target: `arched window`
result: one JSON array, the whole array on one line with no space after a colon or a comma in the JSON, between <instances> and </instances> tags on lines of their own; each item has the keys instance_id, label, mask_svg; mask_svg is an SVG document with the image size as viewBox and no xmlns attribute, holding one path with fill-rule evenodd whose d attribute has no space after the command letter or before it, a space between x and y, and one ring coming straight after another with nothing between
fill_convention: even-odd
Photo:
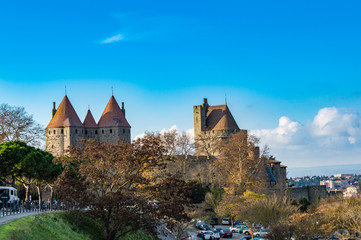
<instances>
[{"instance_id":1,"label":"arched window","mask_svg":"<svg viewBox=\"0 0 361 240\"><path fill-rule=\"evenodd\" d=\"M87 131L88 130L85 130L85 134L88 134Z\"/></svg>"},{"instance_id":2,"label":"arched window","mask_svg":"<svg viewBox=\"0 0 361 240\"><path fill-rule=\"evenodd\" d=\"M125 129L123 129L123 135L125 133Z\"/></svg>"},{"instance_id":3,"label":"arched window","mask_svg":"<svg viewBox=\"0 0 361 240\"><path fill-rule=\"evenodd\" d=\"M49 134L50 136L51 132L49 129Z\"/></svg>"},{"instance_id":4,"label":"arched window","mask_svg":"<svg viewBox=\"0 0 361 240\"><path fill-rule=\"evenodd\" d=\"M95 134L98 134L98 132L99 131L95 130Z\"/></svg>"},{"instance_id":5,"label":"arched window","mask_svg":"<svg viewBox=\"0 0 361 240\"><path fill-rule=\"evenodd\" d=\"M110 134L112 134L112 129L110 129Z\"/></svg>"},{"instance_id":6,"label":"arched window","mask_svg":"<svg viewBox=\"0 0 361 240\"><path fill-rule=\"evenodd\" d=\"M75 131L76 135L78 132L78 130L76 128Z\"/></svg>"},{"instance_id":7,"label":"arched window","mask_svg":"<svg viewBox=\"0 0 361 240\"><path fill-rule=\"evenodd\" d=\"M61 134L63 134L63 129L61 129Z\"/></svg>"},{"instance_id":8,"label":"arched window","mask_svg":"<svg viewBox=\"0 0 361 240\"><path fill-rule=\"evenodd\" d=\"M56 130L53 130L53 133L56 134Z\"/></svg>"},{"instance_id":9,"label":"arched window","mask_svg":"<svg viewBox=\"0 0 361 240\"><path fill-rule=\"evenodd\" d=\"M102 134L104 134L104 130L102 130Z\"/></svg>"}]
</instances>

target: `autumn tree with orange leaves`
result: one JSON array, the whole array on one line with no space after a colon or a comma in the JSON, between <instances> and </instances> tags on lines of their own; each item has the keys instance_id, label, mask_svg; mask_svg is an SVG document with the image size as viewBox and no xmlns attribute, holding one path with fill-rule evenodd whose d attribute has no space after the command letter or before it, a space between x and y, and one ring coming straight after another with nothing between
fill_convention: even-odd
<instances>
[{"instance_id":1,"label":"autumn tree with orange leaves","mask_svg":"<svg viewBox=\"0 0 361 240\"><path fill-rule=\"evenodd\" d=\"M165 223L180 221L187 218L182 203L186 203L187 188L183 181L178 181L176 177L167 175L165 168L171 157L167 153L162 140L159 135L151 134L146 134L144 138L137 139L132 144L119 142L116 146L92 140L83 141L83 146L71 148L68 156L62 159L65 170L57 183L58 198L83 206L90 206L89 213L103 223L104 239L108 240L119 239L128 233L142 228L155 235L157 225L161 222ZM156 200L160 203L152 206L147 203L152 200Z\"/></svg>"}]
</instances>

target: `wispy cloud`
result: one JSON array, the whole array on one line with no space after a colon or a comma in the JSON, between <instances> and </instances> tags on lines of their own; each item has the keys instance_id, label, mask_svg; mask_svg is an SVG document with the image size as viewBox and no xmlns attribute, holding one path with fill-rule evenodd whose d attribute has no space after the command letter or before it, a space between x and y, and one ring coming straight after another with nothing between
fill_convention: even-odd
<instances>
[{"instance_id":1,"label":"wispy cloud","mask_svg":"<svg viewBox=\"0 0 361 240\"><path fill-rule=\"evenodd\" d=\"M125 39L124 36L125 35L120 34L116 34L118 35L115 35L102 41L101 44L105 44L110 43L117 42L121 41Z\"/></svg>"}]
</instances>

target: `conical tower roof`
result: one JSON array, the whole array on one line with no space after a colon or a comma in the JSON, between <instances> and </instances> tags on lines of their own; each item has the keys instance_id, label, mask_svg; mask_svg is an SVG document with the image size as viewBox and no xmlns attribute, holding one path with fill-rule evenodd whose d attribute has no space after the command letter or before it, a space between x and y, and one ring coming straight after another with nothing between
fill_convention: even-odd
<instances>
[{"instance_id":1,"label":"conical tower roof","mask_svg":"<svg viewBox=\"0 0 361 240\"><path fill-rule=\"evenodd\" d=\"M83 125L80 120L77 114L69 100L67 96L65 96L59 106L55 114L50 122L46 128L61 127L83 127Z\"/></svg>"},{"instance_id":2,"label":"conical tower roof","mask_svg":"<svg viewBox=\"0 0 361 240\"><path fill-rule=\"evenodd\" d=\"M206 122L207 130L240 130L229 109L227 105L215 105L217 106L212 106L208 107Z\"/></svg>"},{"instance_id":3,"label":"conical tower roof","mask_svg":"<svg viewBox=\"0 0 361 240\"><path fill-rule=\"evenodd\" d=\"M127 121L123 113L114 97L115 96L112 96L109 101L98 123L98 127L131 127Z\"/></svg>"},{"instance_id":4,"label":"conical tower roof","mask_svg":"<svg viewBox=\"0 0 361 240\"><path fill-rule=\"evenodd\" d=\"M83 123L84 127L90 128L97 127L97 125L91 112L90 109L89 109L87 113Z\"/></svg>"}]
</instances>

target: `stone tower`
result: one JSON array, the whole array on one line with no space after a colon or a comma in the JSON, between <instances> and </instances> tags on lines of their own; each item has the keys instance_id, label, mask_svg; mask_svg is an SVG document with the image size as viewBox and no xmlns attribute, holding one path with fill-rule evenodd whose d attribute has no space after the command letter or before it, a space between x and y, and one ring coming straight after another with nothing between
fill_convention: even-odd
<instances>
[{"instance_id":1,"label":"stone tower","mask_svg":"<svg viewBox=\"0 0 361 240\"><path fill-rule=\"evenodd\" d=\"M109 101L98 123L99 136L98 140L104 142L111 144L116 144L118 140L129 142L131 141L130 130L131 127L125 118L125 114L124 103L122 103L122 108L121 110L113 95Z\"/></svg>"},{"instance_id":2,"label":"stone tower","mask_svg":"<svg viewBox=\"0 0 361 240\"><path fill-rule=\"evenodd\" d=\"M65 96L57 109L55 107L55 103L53 103L53 116L50 122L46 128L46 150L56 156L60 156L65 154L69 146L78 146L80 143L80 139L95 139L102 142L106 142L110 144L115 144L119 141L131 142L130 124L128 122L125 117L124 103L122 101L122 108L120 108L113 95L110 99L97 125L90 110L87 113L83 123L80 120L77 114L67 96Z\"/></svg>"},{"instance_id":3,"label":"stone tower","mask_svg":"<svg viewBox=\"0 0 361 240\"><path fill-rule=\"evenodd\" d=\"M84 138L84 128L78 116L69 100L67 96L65 96L57 109L55 109L55 103L53 103L53 117L50 122L46 128L46 150L56 156L64 155L66 149L70 146L77 145L79 142L79 138Z\"/></svg>"},{"instance_id":4,"label":"stone tower","mask_svg":"<svg viewBox=\"0 0 361 240\"><path fill-rule=\"evenodd\" d=\"M193 106L194 122L194 130L196 153L197 156L205 156L210 157L210 155L217 156L217 152L212 145L218 140L224 140L228 138L230 134L241 131L244 131L246 137L247 135L247 130L241 130L238 126L231 113L227 105L220 105L210 106L206 98L203 98L203 105Z\"/></svg>"}]
</instances>

